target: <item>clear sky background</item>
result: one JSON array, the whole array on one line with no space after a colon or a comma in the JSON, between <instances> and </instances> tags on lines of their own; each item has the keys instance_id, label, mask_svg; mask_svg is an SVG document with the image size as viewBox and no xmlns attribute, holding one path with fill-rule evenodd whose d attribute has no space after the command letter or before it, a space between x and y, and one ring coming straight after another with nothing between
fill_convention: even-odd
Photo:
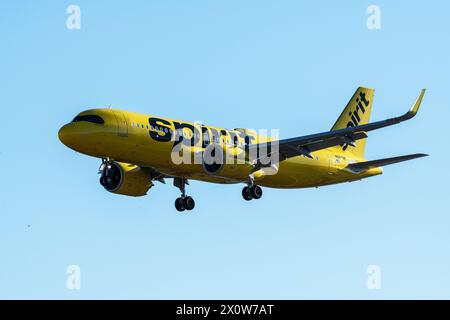
<instances>
[{"instance_id":1,"label":"clear sky background","mask_svg":"<svg viewBox=\"0 0 450 320\"><path fill-rule=\"evenodd\" d=\"M4 1L0 3L0 93L2 128L0 156L1 172L0 195L0 298L177 298L182 299L233 298L290 299L303 298L450 298L450 275L449 144L448 140L449 112L450 3L443 1L348 1L344 3L333 1L179 1ZM223 127L279 128L281 137L285 138L329 130L359 84L376 88L372 120L378 120L402 114L409 108L423 87L428 89L418 116L407 123L370 133L366 154L368 160L424 151L432 156L384 168L384 174L364 181L314 189L280 190L265 188L262 200L247 202L241 198L241 185L223 186L191 181L188 191L198 203L193 213L181 214L174 209L174 201L180 192L170 184L156 184L144 198L129 198L108 193L99 185L97 171L100 161L67 149L57 138L58 129L85 108L109 106L185 120L197 120ZM81 30L66 29L66 7L72 3L81 7ZM368 30L366 9L371 3L381 6L381 30ZM70 265L81 266L81 290L66 289L66 269ZM381 267L381 290L369 290L366 285L368 265Z\"/></svg>"}]
</instances>

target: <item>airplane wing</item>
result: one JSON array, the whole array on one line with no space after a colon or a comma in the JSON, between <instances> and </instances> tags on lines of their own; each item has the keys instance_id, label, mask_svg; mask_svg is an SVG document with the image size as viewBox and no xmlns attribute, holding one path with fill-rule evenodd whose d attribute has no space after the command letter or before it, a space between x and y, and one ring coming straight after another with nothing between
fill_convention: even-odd
<instances>
[{"instance_id":1,"label":"airplane wing","mask_svg":"<svg viewBox=\"0 0 450 320\"><path fill-rule=\"evenodd\" d=\"M164 178L171 178L171 176L169 176L160 172L154 168L150 167L140 167L149 173L152 179L152 181L158 181L164 184L165 184L165 182Z\"/></svg>"},{"instance_id":2,"label":"airplane wing","mask_svg":"<svg viewBox=\"0 0 450 320\"><path fill-rule=\"evenodd\" d=\"M420 153L418 154L414 154L408 155L389 158L375 160L360 162L350 164L345 168L353 172L357 173L368 170L374 168L392 164L400 162L414 159L427 156L429 155L425 154Z\"/></svg>"},{"instance_id":3,"label":"airplane wing","mask_svg":"<svg viewBox=\"0 0 450 320\"><path fill-rule=\"evenodd\" d=\"M351 146L355 146L355 141L366 138L367 136L366 132L389 126L394 125L412 118L416 115L419 108L425 92L423 88L420 94L415 102L408 112L401 116L375 122L347 128L330 131L288 139L279 140L278 145L280 161L294 156L303 155L312 159L311 152L343 144L347 144ZM261 148L264 148L268 145L265 143L258 144L253 144L249 146L249 150Z\"/></svg>"}]
</instances>

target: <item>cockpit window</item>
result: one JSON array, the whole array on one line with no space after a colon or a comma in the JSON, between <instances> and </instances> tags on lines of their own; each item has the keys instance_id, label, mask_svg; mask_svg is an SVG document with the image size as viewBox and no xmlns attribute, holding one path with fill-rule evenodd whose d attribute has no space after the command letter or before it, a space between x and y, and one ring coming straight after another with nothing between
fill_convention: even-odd
<instances>
[{"instance_id":1,"label":"cockpit window","mask_svg":"<svg viewBox=\"0 0 450 320\"><path fill-rule=\"evenodd\" d=\"M77 122L84 121L99 124L104 124L104 119L97 115L79 115L74 118L72 122Z\"/></svg>"}]
</instances>

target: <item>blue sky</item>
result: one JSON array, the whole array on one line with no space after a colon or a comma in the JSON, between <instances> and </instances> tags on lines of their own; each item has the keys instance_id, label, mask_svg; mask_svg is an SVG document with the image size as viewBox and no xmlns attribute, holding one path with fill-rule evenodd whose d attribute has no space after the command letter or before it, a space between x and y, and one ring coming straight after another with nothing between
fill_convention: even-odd
<instances>
[{"instance_id":1,"label":"blue sky","mask_svg":"<svg viewBox=\"0 0 450 320\"><path fill-rule=\"evenodd\" d=\"M376 1L320 2L290 1L229 1L38 1L2 2L0 6L2 134L0 156L2 175L0 189L0 298L133 298L168 299L259 298L263 299L338 298L374 299L387 298L450 298L450 222L447 161L450 156L446 135L450 115L448 103L450 46L447 2ZM189 214L179 214L172 205L179 192L170 183L153 187L146 198L129 198L108 193L97 183L99 160L78 154L60 144L56 131L82 109L112 105L117 108L228 127L279 128L283 138L329 130L358 85L375 87L373 121L405 113L423 87L428 89L417 119L369 134L366 156L370 159L420 152L430 153L431 157L386 167L383 175L359 182L315 189L293 190L265 189L262 200L246 202L241 198L241 185L223 186L192 182L187 191L196 198L196 210ZM66 7L72 3L81 7L81 30L66 29ZM70 265L81 266L81 290L66 289L66 269ZM381 30L367 30L367 8L371 3L381 7ZM381 269L381 290L367 290L367 266L378 265Z\"/></svg>"}]
</instances>

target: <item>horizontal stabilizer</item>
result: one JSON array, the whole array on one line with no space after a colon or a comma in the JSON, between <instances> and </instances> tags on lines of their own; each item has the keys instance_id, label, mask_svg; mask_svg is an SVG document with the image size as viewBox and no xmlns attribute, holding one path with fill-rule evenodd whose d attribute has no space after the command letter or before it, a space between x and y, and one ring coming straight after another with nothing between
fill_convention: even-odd
<instances>
[{"instance_id":1,"label":"horizontal stabilizer","mask_svg":"<svg viewBox=\"0 0 450 320\"><path fill-rule=\"evenodd\" d=\"M392 164L396 163L410 160L422 157L429 156L426 154L418 153L420 154L414 154L408 155L389 158L374 160L350 164L345 168L347 169L354 172L359 172L368 170L374 168Z\"/></svg>"}]
</instances>

